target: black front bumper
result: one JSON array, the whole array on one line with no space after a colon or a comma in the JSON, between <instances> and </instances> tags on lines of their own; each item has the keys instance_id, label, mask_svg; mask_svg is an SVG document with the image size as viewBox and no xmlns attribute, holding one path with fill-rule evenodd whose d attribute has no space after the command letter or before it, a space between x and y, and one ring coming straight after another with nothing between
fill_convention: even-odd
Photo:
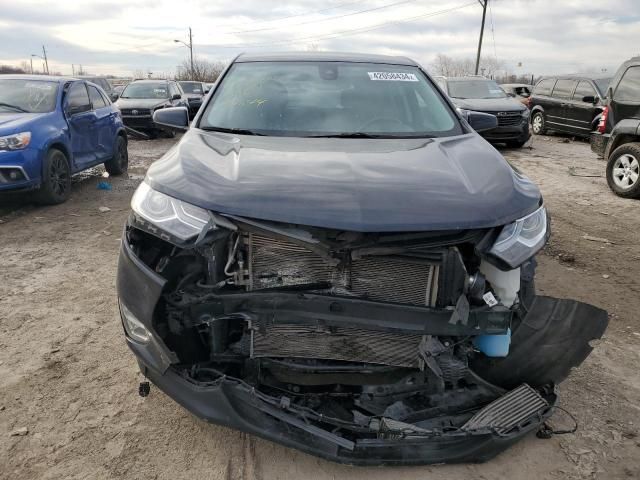
<instances>
[{"instance_id":1,"label":"black front bumper","mask_svg":"<svg viewBox=\"0 0 640 480\"><path fill-rule=\"evenodd\" d=\"M525 143L530 137L528 120L524 119L520 124L511 126L499 126L493 129L479 133L486 139L491 142L518 142Z\"/></svg>"},{"instance_id":2,"label":"black front bumper","mask_svg":"<svg viewBox=\"0 0 640 480\"><path fill-rule=\"evenodd\" d=\"M489 460L531 432L536 430L551 414L550 410L537 421L532 422L511 434L503 436L493 433L459 433L416 439L369 439L357 441L352 445L341 446L330 439L322 438L292 425L286 417L293 417L285 411L273 411L273 407L256 396L248 386L231 379L222 380L213 385L193 383L170 368L163 374L147 367L143 362L139 361L141 370L149 380L174 400L196 416L208 422L223 425L273 441L335 462L360 465L417 465L447 463L480 462ZM140 360L144 356L139 345L129 340L129 345Z\"/></svg>"},{"instance_id":3,"label":"black front bumper","mask_svg":"<svg viewBox=\"0 0 640 480\"><path fill-rule=\"evenodd\" d=\"M136 116L130 115L122 115L122 119L125 126L138 130L153 130L157 128L153 120L151 115L140 115Z\"/></svg>"},{"instance_id":4,"label":"black front bumper","mask_svg":"<svg viewBox=\"0 0 640 480\"><path fill-rule=\"evenodd\" d=\"M407 465L487 461L529 433L538 429L551 414L553 409L549 409L506 435L488 431L465 432L459 430L415 438L372 438L350 441L317 427L315 432L285 408L278 408L266 402L254 388L238 379L223 377L211 383L196 382L181 372L175 354L169 351L154 331L150 342L142 345L127 337L128 345L136 356L142 373L169 396L188 410L205 421L224 425L337 462L362 465ZM144 265L134 254L125 239L120 255L117 286L120 300L140 321L153 331L153 315L164 286L164 279ZM311 317L322 316L324 321L363 322L362 317L353 317L351 304L338 299L326 304L312 296L274 297L289 321L294 316L305 322L304 311ZM400 318L377 308L373 302L363 302L367 310L364 318L372 318L372 329L396 324L400 330L421 329L426 334L433 328L464 330L467 326L451 323L450 311L440 319L434 310L434 315L423 315L421 324L418 316L412 313ZM555 303L569 306L579 302L541 298L546 308L532 308L526 319L531 328L553 328L558 318ZM225 309L244 308L259 316L263 310L273 317L276 304L270 304L268 297L240 294L224 302ZM477 319L469 316L469 325L477 321L478 327L500 332L511 319L500 314L493 316L477 315ZM568 315L576 326L588 319L575 319L569 307ZM555 393L546 398L551 406L556 405ZM558 360L550 350L545 352L552 363ZM546 368L538 362L533 365L537 369ZM504 367L513 369L512 365L497 365L497 369ZM521 374L526 378L526 369Z\"/></svg>"}]
</instances>

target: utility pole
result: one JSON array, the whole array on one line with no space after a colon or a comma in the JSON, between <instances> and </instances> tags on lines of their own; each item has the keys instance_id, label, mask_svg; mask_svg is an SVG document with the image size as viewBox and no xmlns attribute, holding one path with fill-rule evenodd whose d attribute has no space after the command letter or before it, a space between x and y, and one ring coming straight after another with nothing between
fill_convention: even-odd
<instances>
[{"instance_id":1,"label":"utility pole","mask_svg":"<svg viewBox=\"0 0 640 480\"><path fill-rule=\"evenodd\" d=\"M191 72L191 76L193 80L194 78L194 70L193 55L193 51L192 32L191 27L189 27L189 42L190 56Z\"/></svg>"},{"instance_id":2,"label":"utility pole","mask_svg":"<svg viewBox=\"0 0 640 480\"><path fill-rule=\"evenodd\" d=\"M43 55L46 66L46 70L47 76L49 73L48 61L47 56L45 46L43 45L42 47L43 51Z\"/></svg>"},{"instance_id":3,"label":"utility pole","mask_svg":"<svg viewBox=\"0 0 640 480\"><path fill-rule=\"evenodd\" d=\"M180 40L175 39L174 42L176 43L180 43L189 48L190 52L191 80L194 80L195 70L194 72L193 51L192 30L190 26L189 29L189 42L188 44Z\"/></svg>"},{"instance_id":4,"label":"utility pole","mask_svg":"<svg viewBox=\"0 0 640 480\"><path fill-rule=\"evenodd\" d=\"M485 22L487 5L490 0L478 0L479 3L483 8L482 20L479 41L478 45L476 62L475 67L475 74L478 75L481 53L481 51Z\"/></svg>"},{"instance_id":5,"label":"utility pole","mask_svg":"<svg viewBox=\"0 0 640 480\"><path fill-rule=\"evenodd\" d=\"M33 76L33 57L30 57L30 65L31 73Z\"/></svg>"}]
</instances>

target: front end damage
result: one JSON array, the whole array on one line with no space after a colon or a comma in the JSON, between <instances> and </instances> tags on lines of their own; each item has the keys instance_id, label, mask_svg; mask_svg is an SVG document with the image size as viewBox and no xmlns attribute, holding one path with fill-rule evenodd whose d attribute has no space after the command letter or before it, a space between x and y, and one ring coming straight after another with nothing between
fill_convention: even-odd
<instances>
[{"instance_id":1,"label":"front end damage","mask_svg":"<svg viewBox=\"0 0 640 480\"><path fill-rule=\"evenodd\" d=\"M487 460L538 427L552 414L557 400L555 386L592 351L589 342L602 336L607 324L606 312L579 302L534 296L533 289L534 259L509 270L486 255L501 229L397 233L356 233L211 214L209 229L187 243L165 235L133 212L125 230L118 273L118 294L127 340L147 378L198 417L245 431L334 461L373 465L446 463Z\"/></svg>"}]
</instances>

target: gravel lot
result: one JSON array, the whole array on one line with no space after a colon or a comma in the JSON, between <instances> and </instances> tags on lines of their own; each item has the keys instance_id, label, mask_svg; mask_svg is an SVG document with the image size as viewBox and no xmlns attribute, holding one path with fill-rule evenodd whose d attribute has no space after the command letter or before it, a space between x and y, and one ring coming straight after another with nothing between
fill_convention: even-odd
<instances>
[{"instance_id":1,"label":"gravel lot","mask_svg":"<svg viewBox=\"0 0 640 480\"><path fill-rule=\"evenodd\" d=\"M614 197L603 178L604 164L590 152L588 144L559 137L535 137L531 148L503 151L504 155L540 185L552 216L553 239L540 259L537 284L541 293L590 302L610 311L610 328L588 360L561 385L562 405L576 415L580 424L579 433L541 440L532 435L489 463L476 465L394 468L348 467L327 462L227 428L211 425L196 419L152 386L152 394L144 400L136 394L140 379L135 362L124 342L115 297L115 274L121 229L128 213L130 197L148 165L171 146L174 140L134 141L130 143L131 169L129 177L111 179L112 191L97 190L101 168L76 177L70 202L50 208L25 205L23 199L3 199L0 208L0 479L50 478L55 479L151 478L246 479L461 479L596 479L640 478L640 214L640 202ZM554 422L557 427L569 424L558 414Z\"/></svg>"}]
</instances>

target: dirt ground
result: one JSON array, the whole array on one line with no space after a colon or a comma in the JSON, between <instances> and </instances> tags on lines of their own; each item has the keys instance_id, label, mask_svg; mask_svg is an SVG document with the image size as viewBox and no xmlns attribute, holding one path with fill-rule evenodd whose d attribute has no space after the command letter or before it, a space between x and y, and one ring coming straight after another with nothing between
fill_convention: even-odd
<instances>
[{"instance_id":1,"label":"dirt ground","mask_svg":"<svg viewBox=\"0 0 640 480\"><path fill-rule=\"evenodd\" d=\"M129 199L148 165L170 147L174 140L134 141L130 142L131 170L129 177L110 179L112 191L96 189L103 170L96 169L75 178L71 201L51 208L23 204L27 199L4 200L0 207L0 479L106 479L110 478L145 479L397 479L592 479L640 478L640 217L640 201L619 199L610 192L603 176L604 164L590 152L588 144L559 137L535 137L531 148L503 151L504 155L540 185L552 217L553 239L539 260L538 287L541 293L590 302L610 311L611 326L588 360L560 386L562 405L576 415L580 425L578 433L541 440L532 435L486 464L399 468L361 468L335 464L238 432L198 420L152 386L151 395L144 400L136 394L140 378L133 356L125 345L115 299L115 274L121 229L129 210ZM553 424L559 428L570 424L558 413Z\"/></svg>"}]
</instances>

